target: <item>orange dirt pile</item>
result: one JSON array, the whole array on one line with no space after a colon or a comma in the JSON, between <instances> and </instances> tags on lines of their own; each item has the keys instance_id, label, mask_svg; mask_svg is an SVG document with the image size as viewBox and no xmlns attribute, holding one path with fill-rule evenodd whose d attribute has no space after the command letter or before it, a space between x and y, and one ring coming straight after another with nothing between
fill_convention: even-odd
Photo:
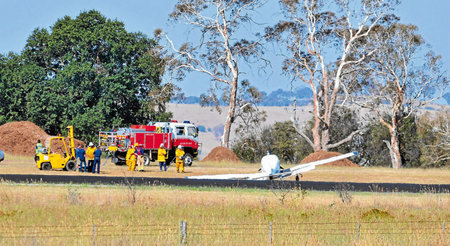
<instances>
[{"instance_id":1,"label":"orange dirt pile","mask_svg":"<svg viewBox=\"0 0 450 246\"><path fill-rule=\"evenodd\" d=\"M335 152L318 151L309 155L301 161L301 164L307 163L320 160L329 158L341 155L341 153ZM354 163L348 159L342 159L344 160L335 161L324 165L328 166L332 166L349 167L359 167L359 165Z\"/></svg>"},{"instance_id":2,"label":"orange dirt pile","mask_svg":"<svg viewBox=\"0 0 450 246\"><path fill-rule=\"evenodd\" d=\"M237 157L233 151L229 149L224 147L218 146L211 150L211 152L201 161L217 161L240 162L239 158Z\"/></svg>"},{"instance_id":3,"label":"orange dirt pile","mask_svg":"<svg viewBox=\"0 0 450 246\"><path fill-rule=\"evenodd\" d=\"M9 154L15 155L28 156L33 156L35 153L35 148L38 138L41 142L45 148L45 142L50 136L43 130L32 122L26 121L19 121L17 122L10 122L0 126L0 149ZM75 144L84 142L75 139Z\"/></svg>"}]
</instances>

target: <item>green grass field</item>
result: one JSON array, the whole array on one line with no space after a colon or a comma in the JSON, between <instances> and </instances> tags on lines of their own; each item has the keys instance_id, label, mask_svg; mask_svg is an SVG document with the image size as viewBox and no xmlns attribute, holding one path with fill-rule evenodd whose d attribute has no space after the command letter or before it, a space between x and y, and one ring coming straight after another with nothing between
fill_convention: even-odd
<instances>
[{"instance_id":1,"label":"green grass field","mask_svg":"<svg viewBox=\"0 0 450 246\"><path fill-rule=\"evenodd\" d=\"M448 245L450 241L449 228L442 228L444 222L450 221L450 194L424 193L420 194L394 193L312 192L293 190L284 193L280 190L266 190L219 188L198 188L159 186L87 186L32 184L0 183L0 245L94 245L137 245L175 245L180 243L180 221L187 221L187 245L269 245L272 237L272 245ZM270 223L272 223L272 233L270 233Z\"/></svg>"}]
</instances>

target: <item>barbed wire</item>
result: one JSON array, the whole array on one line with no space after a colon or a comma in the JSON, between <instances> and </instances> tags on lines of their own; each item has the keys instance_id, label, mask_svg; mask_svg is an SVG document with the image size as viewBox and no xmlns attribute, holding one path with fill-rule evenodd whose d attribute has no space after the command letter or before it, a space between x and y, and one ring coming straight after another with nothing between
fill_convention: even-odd
<instances>
[{"instance_id":1,"label":"barbed wire","mask_svg":"<svg viewBox=\"0 0 450 246\"><path fill-rule=\"evenodd\" d=\"M351 221L344 222L309 222L301 223L271 222L270 227L270 233L274 235L294 235L303 236L307 235L318 236L350 236L357 233L369 235L410 235L414 234L427 235L449 235L450 231L443 226L439 226L445 221L367 221L363 222ZM124 237L141 236L145 237L156 236L165 236L168 234L179 235L179 224L173 224L100 224L78 225L25 225L19 226L11 225L11 229L4 225L0 227L0 239L33 238L62 238L85 237L105 237ZM205 236L226 234L238 235L266 235L269 228L269 223L257 222L259 223L202 224L196 223L188 224L189 235L196 236ZM379 224L384 224L388 227L380 227ZM376 229L369 225L377 225ZM34 230L27 230L32 227ZM12 233L8 230L14 230Z\"/></svg>"},{"instance_id":2,"label":"barbed wire","mask_svg":"<svg viewBox=\"0 0 450 246\"><path fill-rule=\"evenodd\" d=\"M327 224L331 225L348 224L397 224L416 223L420 224L429 223L442 223L443 221L436 220L434 221L359 221L319 222L271 222L275 225L323 225ZM262 222L254 223L220 223L216 224L212 223L189 223L190 227L197 226L261 226L266 226L271 221L267 221L263 223ZM180 224L176 223L170 224L98 224L94 223L98 227L126 227L130 226L135 227L176 227ZM94 224L78 225L17 225L13 225L16 228L39 227L47 227L51 228L62 227L70 228L77 227L88 227L93 228ZM6 224L2 226L7 226Z\"/></svg>"}]
</instances>

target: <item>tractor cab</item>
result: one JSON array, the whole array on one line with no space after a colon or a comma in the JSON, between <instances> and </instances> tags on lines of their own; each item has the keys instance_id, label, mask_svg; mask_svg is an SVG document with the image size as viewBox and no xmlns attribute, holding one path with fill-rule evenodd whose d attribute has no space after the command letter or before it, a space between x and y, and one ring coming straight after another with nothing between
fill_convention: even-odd
<instances>
[{"instance_id":1,"label":"tractor cab","mask_svg":"<svg viewBox=\"0 0 450 246\"><path fill-rule=\"evenodd\" d=\"M41 170L59 169L63 169L67 171L76 171L75 150L73 138L73 126L67 127L69 132L67 138L59 136L48 139L45 144L46 148L41 153L37 155L36 161L37 167ZM68 141L68 143L65 142Z\"/></svg>"}]
</instances>

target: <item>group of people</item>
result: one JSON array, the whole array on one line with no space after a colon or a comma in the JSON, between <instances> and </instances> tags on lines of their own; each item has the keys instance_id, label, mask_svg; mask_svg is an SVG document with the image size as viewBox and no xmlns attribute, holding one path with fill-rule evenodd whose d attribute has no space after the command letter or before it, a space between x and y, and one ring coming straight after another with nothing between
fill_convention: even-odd
<instances>
[{"instance_id":1,"label":"group of people","mask_svg":"<svg viewBox=\"0 0 450 246\"><path fill-rule=\"evenodd\" d=\"M102 151L98 148L91 142L90 142L87 149L84 149L84 145L80 144L75 150L75 157L79 163L78 170L81 172L85 172L100 173L100 167ZM137 166L137 171L144 171L145 160L144 155L144 149L142 148L142 144L136 143L134 145L130 145L126 155L126 162L129 171L135 171ZM160 171L167 171L167 167L166 163L168 158L168 151L164 148L164 144L161 144L158 150L157 159L159 163ZM185 153L183 150L183 146L179 145L175 152L176 162L176 170L179 174L179 172L184 173L184 159ZM39 139L35 147L36 151L36 155L42 153L43 147Z\"/></svg>"},{"instance_id":2,"label":"group of people","mask_svg":"<svg viewBox=\"0 0 450 246\"><path fill-rule=\"evenodd\" d=\"M129 168L127 169L130 171L135 171L136 167L136 165L138 166L137 170L142 172L144 169L145 160L144 157L144 151L142 147L142 144L135 143L134 146L130 145L126 155L126 164L127 164Z\"/></svg>"},{"instance_id":3,"label":"group of people","mask_svg":"<svg viewBox=\"0 0 450 246\"><path fill-rule=\"evenodd\" d=\"M96 173L100 173L100 167L102 151L101 152L100 148L96 148L94 144L90 141L88 148L85 150L83 145L80 144L75 150L75 156L79 161L79 169L77 169L81 172L85 172L90 171L93 173L98 172ZM86 157L88 161L86 164ZM91 169L92 167L92 170L88 170Z\"/></svg>"},{"instance_id":4,"label":"group of people","mask_svg":"<svg viewBox=\"0 0 450 246\"><path fill-rule=\"evenodd\" d=\"M180 144L175 151L176 161L176 168L177 172L181 172L184 173L184 162L183 158L185 154L185 153L182 148L184 147ZM157 160L159 163L160 171L162 171L164 167L164 172L165 171L167 171L166 160L167 162L167 152L165 149L163 144L161 144L159 149L158 150L158 156Z\"/></svg>"},{"instance_id":5,"label":"group of people","mask_svg":"<svg viewBox=\"0 0 450 246\"><path fill-rule=\"evenodd\" d=\"M144 155L144 151L141 144L135 143L135 145L130 147L127 152L126 157L126 163L129 167L128 171L132 171L136 170L136 165L138 171L143 171L145 162ZM164 144L161 144L158 150L157 159L159 165L160 171L167 171L167 165L166 165L168 157L168 151L164 148ZM179 145L175 153L176 159L176 168L177 172L181 172L184 173L184 162L183 158L185 154L183 150L183 146Z\"/></svg>"}]
</instances>

